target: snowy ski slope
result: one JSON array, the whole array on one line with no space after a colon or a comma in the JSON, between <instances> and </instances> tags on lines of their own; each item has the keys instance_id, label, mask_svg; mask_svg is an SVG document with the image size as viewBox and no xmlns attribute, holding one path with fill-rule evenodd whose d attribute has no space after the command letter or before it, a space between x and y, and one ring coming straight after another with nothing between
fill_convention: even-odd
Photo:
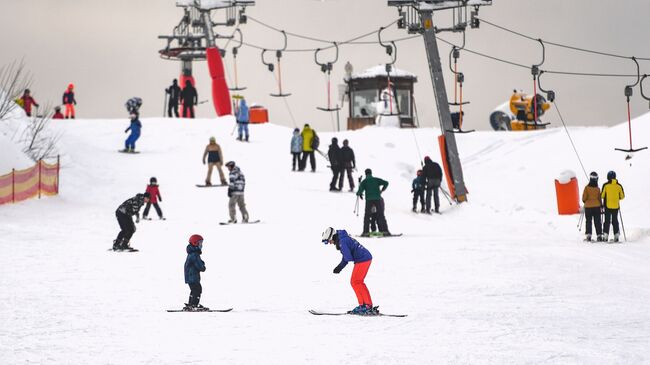
<instances>
[{"instance_id":1,"label":"snowy ski slope","mask_svg":"<svg viewBox=\"0 0 650 365\"><path fill-rule=\"evenodd\" d=\"M563 128L527 133L480 132L457 136L470 202L456 207L442 201L442 215L429 216L411 213L410 183L418 166L418 150L438 161L437 129L403 130L370 127L356 132L320 133L322 149L326 150L331 137L348 138L355 151L360 171L367 167L390 182L385 198L390 231L405 233L402 238L360 240L375 256L366 281L376 304L386 313L407 313L407 318L316 317L307 310L345 311L357 305L350 283L351 265L338 275L331 274L341 257L333 247L320 244L320 232L329 225L359 234L363 216L354 216L355 194L327 192L330 176L325 160L317 156L318 172L291 173L289 143L292 129L271 125L251 126L251 143L239 143L231 135L233 120L144 119L138 155L119 154L128 120L75 120L54 122L62 134L61 196L0 207L0 364L34 363L59 364L281 364L568 363L629 364L650 363L650 264L647 181L650 152L641 152L628 162L613 147L627 147L627 124L609 128L570 128L586 168L604 176L609 169L616 170L627 196L622 205L628 243L619 245L585 244L576 228L579 216L557 216L553 181L563 169L575 170L582 188L586 181ZM236 160L247 178L246 200L252 219L262 219L260 224L245 226L220 226L217 222L227 220L227 196L224 188L198 189L206 174L200 159L210 136L216 136L228 160ZM163 199L161 206L168 221L141 221L131 243L142 251L133 254L106 252L119 229L113 213L120 203L144 189L151 175L158 178ZM190 292L182 280L186 241L193 232L204 235L203 305L216 308L235 307L231 313L166 313L165 309L180 308ZM635 145L650 145L649 114L634 120Z\"/></svg>"}]
</instances>

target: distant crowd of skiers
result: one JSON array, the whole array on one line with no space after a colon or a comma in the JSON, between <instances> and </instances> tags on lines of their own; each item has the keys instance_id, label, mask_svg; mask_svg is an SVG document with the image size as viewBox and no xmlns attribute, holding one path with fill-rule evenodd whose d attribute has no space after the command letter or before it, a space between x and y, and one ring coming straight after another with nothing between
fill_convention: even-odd
<instances>
[{"instance_id":1,"label":"distant crowd of skiers","mask_svg":"<svg viewBox=\"0 0 650 365\"><path fill-rule=\"evenodd\" d=\"M620 201L625 198L624 190L616 178L616 173L610 170L607 175L607 182L599 188L598 183L599 175L595 172L591 172L589 177L590 179L588 185L584 187L582 198L584 205L584 216L586 220L585 241L592 242L592 222L595 229L597 242L609 242L610 224L613 228L614 236L612 242L619 242L619 227ZM604 214L604 224L601 218Z\"/></svg>"}]
</instances>

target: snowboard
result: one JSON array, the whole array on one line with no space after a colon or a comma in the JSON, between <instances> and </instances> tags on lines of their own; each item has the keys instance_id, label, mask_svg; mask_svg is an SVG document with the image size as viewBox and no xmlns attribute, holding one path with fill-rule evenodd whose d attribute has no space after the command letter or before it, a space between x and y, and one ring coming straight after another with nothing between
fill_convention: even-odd
<instances>
[{"instance_id":1,"label":"snowboard","mask_svg":"<svg viewBox=\"0 0 650 365\"><path fill-rule=\"evenodd\" d=\"M214 185L196 184L196 187L206 188L221 187L225 187L229 186L227 184L221 185L222 184Z\"/></svg>"},{"instance_id":2,"label":"snowboard","mask_svg":"<svg viewBox=\"0 0 650 365\"><path fill-rule=\"evenodd\" d=\"M377 317L381 316L392 317L405 317L408 315L404 314L387 314L381 313L374 315L361 315L344 312L323 312L312 310L308 310L310 314L322 316L320 315L329 316L336 316L349 315L363 317Z\"/></svg>"},{"instance_id":3,"label":"snowboard","mask_svg":"<svg viewBox=\"0 0 650 365\"><path fill-rule=\"evenodd\" d=\"M152 218L142 218L142 220L152 221L154 219ZM166 218L164 217L159 219L157 220L166 220Z\"/></svg>"},{"instance_id":4,"label":"snowboard","mask_svg":"<svg viewBox=\"0 0 650 365\"><path fill-rule=\"evenodd\" d=\"M253 220L255 221L250 221L245 223L243 222L234 223L224 222L219 222L220 225L224 225L239 224L253 224L258 223L261 221L259 220Z\"/></svg>"},{"instance_id":5,"label":"snowboard","mask_svg":"<svg viewBox=\"0 0 650 365\"><path fill-rule=\"evenodd\" d=\"M189 313L198 312L198 313L205 312L229 312L233 310L233 308L229 308L227 309L214 309L198 311L189 311L181 309L180 310L172 309L168 309L167 312L191 312Z\"/></svg>"},{"instance_id":6,"label":"snowboard","mask_svg":"<svg viewBox=\"0 0 650 365\"><path fill-rule=\"evenodd\" d=\"M141 152L139 151L132 151L118 150L118 152L128 154L138 154Z\"/></svg>"},{"instance_id":7,"label":"snowboard","mask_svg":"<svg viewBox=\"0 0 650 365\"><path fill-rule=\"evenodd\" d=\"M125 249L121 249L115 250L112 248L111 248L107 250L109 251L116 252L139 252L139 250L134 248Z\"/></svg>"},{"instance_id":8,"label":"snowboard","mask_svg":"<svg viewBox=\"0 0 650 365\"><path fill-rule=\"evenodd\" d=\"M354 236L356 237L361 238L385 238L396 237L400 237L404 234L403 233L400 233L396 234L386 235L376 234L372 234L368 236L358 235Z\"/></svg>"}]
</instances>

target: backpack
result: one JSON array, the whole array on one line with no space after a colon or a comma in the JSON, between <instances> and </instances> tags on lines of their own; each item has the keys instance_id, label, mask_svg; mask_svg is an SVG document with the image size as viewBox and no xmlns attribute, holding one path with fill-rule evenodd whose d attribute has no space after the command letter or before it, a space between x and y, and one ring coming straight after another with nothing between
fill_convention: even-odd
<instances>
[{"instance_id":1,"label":"backpack","mask_svg":"<svg viewBox=\"0 0 650 365\"><path fill-rule=\"evenodd\" d=\"M320 144L320 140L314 129L314 134L311 143L311 147L313 150L317 150Z\"/></svg>"}]
</instances>

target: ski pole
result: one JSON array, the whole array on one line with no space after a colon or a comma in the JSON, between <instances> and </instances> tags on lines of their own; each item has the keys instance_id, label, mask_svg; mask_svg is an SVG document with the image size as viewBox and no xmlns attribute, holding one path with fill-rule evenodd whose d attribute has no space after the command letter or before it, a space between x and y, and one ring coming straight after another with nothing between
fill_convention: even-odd
<instances>
[{"instance_id":1,"label":"ski pole","mask_svg":"<svg viewBox=\"0 0 650 365\"><path fill-rule=\"evenodd\" d=\"M359 196L357 195L355 206L354 212L352 213L355 213L358 218L359 214Z\"/></svg>"},{"instance_id":2,"label":"ski pole","mask_svg":"<svg viewBox=\"0 0 650 365\"><path fill-rule=\"evenodd\" d=\"M621 226L625 242L627 242L626 234L623 221L622 214L620 207L619 208L619 214L621 222Z\"/></svg>"},{"instance_id":3,"label":"ski pole","mask_svg":"<svg viewBox=\"0 0 650 365\"><path fill-rule=\"evenodd\" d=\"M230 134L232 136L234 133L238 125L238 123L235 123L232 130Z\"/></svg>"},{"instance_id":4,"label":"ski pole","mask_svg":"<svg viewBox=\"0 0 650 365\"><path fill-rule=\"evenodd\" d=\"M577 225L578 230L581 231L582 222L584 218L584 210L582 210L580 215L578 224Z\"/></svg>"},{"instance_id":5,"label":"ski pole","mask_svg":"<svg viewBox=\"0 0 650 365\"><path fill-rule=\"evenodd\" d=\"M453 205L450 195L442 186L440 186L440 190L444 193L443 194L451 206L452 205Z\"/></svg>"}]
</instances>

